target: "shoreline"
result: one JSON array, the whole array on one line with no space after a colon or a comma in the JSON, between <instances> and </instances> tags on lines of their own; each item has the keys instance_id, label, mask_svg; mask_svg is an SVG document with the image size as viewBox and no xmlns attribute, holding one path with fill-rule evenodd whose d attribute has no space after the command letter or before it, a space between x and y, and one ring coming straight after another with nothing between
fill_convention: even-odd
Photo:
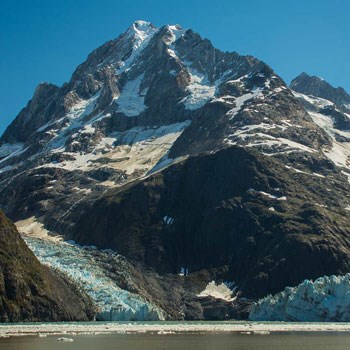
<instances>
[{"instance_id":1,"label":"shoreline","mask_svg":"<svg viewBox=\"0 0 350 350\"><path fill-rule=\"evenodd\" d=\"M8 324L0 324L0 339L5 338L23 336L37 336L41 337L57 335L88 335L111 334L128 334L147 333L163 335L170 334L201 333L229 333L252 334L265 334L291 332L350 332L350 323L295 323L273 322L266 323L260 322L215 322L205 321L200 323L194 322L173 323L169 322L164 323L142 322L122 322L80 323L68 323Z\"/></svg>"}]
</instances>

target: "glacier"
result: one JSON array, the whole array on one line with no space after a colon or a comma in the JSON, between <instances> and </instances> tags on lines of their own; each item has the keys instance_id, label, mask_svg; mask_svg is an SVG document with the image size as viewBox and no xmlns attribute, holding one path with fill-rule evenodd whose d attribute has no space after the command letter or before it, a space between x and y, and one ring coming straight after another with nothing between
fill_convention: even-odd
<instances>
[{"instance_id":1,"label":"glacier","mask_svg":"<svg viewBox=\"0 0 350 350\"><path fill-rule=\"evenodd\" d=\"M29 247L34 253L40 262L64 274L82 290L86 292L91 298L95 304L97 311L96 320L101 321L153 321L164 320L167 314L159 307L145 300L140 296L120 288L113 279L106 275L106 271L98 263L98 256L102 254L113 254L118 255L114 252L100 251L94 247L80 246L71 241L64 242L64 241L45 240L27 235L22 236Z\"/></svg>"},{"instance_id":2,"label":"glacier","mask_svg":"<svg viewBox=\"0 0 350 350\"><path fill-rule=\"evenodd\" d=\"M252 321L288 321L311 322L350 322L350 273L343 276L326 276L318 278L314 281L310 280L306 280L295 287L287 287L281 292L274 295L269 295L257 302L253 307L248 318Z\"/></svg>"}]
</instances>

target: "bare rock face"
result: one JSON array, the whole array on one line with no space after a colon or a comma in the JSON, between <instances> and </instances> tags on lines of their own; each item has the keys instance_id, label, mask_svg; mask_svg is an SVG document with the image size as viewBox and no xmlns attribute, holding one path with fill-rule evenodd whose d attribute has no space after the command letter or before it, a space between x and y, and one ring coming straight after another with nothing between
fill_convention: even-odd
<instances>
[{"instance_id":1,"label":"bare rock face","mask_svg":"<svg viewBox=\"0 0 350 350\"><path fill-rule=\"evenodd\" d=\"M240 147L233 147L215 153L191 158L137 183L110 192L97 201L81 215L72 232L73 238L85 244L92 243L103 248L112 247L128 258L151 268L161 274L175 274L185 267L192 271L216 269L216 278L225 281L233 281L239 286L236 292L252 299L282 290L285 285L296 285L307 278L316 278L323 274L345 274L350 268L348 257L350 252L347 244L349 219L345 208L349 185L342 185L342 179L333 176L334 168L330 162L314 164L325 178L297 173L274 159ZM337 184L337 191L328 193L324 187L330 186L334 180ZM343 204L343 210L337 209L338 202Z\"/></svg>"},{"instance_id":2,"label":"bare rock face","mask_svg":"<svg viewBox=\"0 0 350 350\"><path fill-rule=\"evenodd\" d=\"M36 131L36 129L45 124L50 118L50 111L52 107L51 103L59 89L56 85L45 83L40 83L37 87L34 93L32 100L28 102L27 106L22 110L11 125L7 129L3 136L1 138L1 142L6 143L25 142L32 133Z\"/></svg>"},{"instance_id":3,"label":"bare rock face","mask_svg":"<svg viewBox=\"0 0 350 350\"><path fill-rule=\"evenodd\" d=\"M321 275L350 272L348 247L349 205L348 200L350 169L349 95L341 88L336 89L320 79L303 74L293 81L290 88L269 66L256 58L217 50L210 42L191 30L173 24L157 28L148 22L136 21L123 34L93 51L72 75L71 80L60 87L41 83L28 105L19 114L0 139L0 207L15 221L31 218L54 234L102 249L112 249L123 256L128 273L105 254L99 263L118 284L158 306L172 319L192 319L246 317L251 300L299 283L305 278L315 278ZM227 282L236 298L229 301L211 296L197 297L211 281Z\"/></svg>"},{"instance_id":4,"label":"bare rock face","mask_svg":"<svg viewBox=\"0 0 350 350\"><path fill-rule=\"evenodd\" d=\"M85 321L93 319L95 313L91 302L89 298L77 290L75 286L64 277L42 265L39 262L23 241L12 222L6 218L4 214L0 211L0 318L1 322L20 322L29 321L33 322L44 321Z\"/></svg>"},{"instance_id":5,"label":"bare rock face","mask_svg":"<svg viewBox=\"0 0 350 350\"><path fill-rule=\"evenodd\" d=\"M327 100L331 101L338 107L346 112L350 112L350 95L341 87L336 88L331 85L323 79L315 76L310 76L306 73L302 73L294 79L293 79L290 85L291 89L306 95L311 95L316 97L320 97Z\"/></svg>"}]
</instances>

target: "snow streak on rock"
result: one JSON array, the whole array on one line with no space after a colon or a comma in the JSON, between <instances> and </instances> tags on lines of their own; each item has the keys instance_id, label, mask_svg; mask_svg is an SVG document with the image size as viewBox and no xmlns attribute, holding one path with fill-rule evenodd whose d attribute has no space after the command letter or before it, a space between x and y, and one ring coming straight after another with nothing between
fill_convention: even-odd
<instances>
[{"instance_id":1,"label":"snow streak on rock","mask_svg":"<svg viewBox=\"0 0 350 350\"><path fill-rule=\"evenodd\" d=\"M143 78L143 74L133 80L129 81L124 87L120 96L115 99L115 100L118 105L117 111L123 113L129 117L137 116L144 111L146 107L144 104L144 99L147 90L140 91L140 87Z\"/></svg>"}]
</instances>

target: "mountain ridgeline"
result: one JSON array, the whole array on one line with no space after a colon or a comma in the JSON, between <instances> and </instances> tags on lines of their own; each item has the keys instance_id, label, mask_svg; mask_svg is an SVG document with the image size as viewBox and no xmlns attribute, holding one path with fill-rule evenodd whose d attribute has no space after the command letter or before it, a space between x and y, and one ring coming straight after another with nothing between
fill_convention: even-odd
<instances>
[{"instance_id":1,"label":"mountain ridgeline","mask_svg":"<svg viewBox=\"0 0 350 350\"><path fill-rule=\"evenodd\" d=\"M0 206L26 236L31 236L29 245L43 262L52 264L76 279L75 283L84 290L100 308L100 319L126 320L137 319L212 319L247 318L254 301L265 296L325 275L342 275L350 272L349 246L350 202L348 194L350 189L350 96L341 88L334 88L322 79L302 73L289 86L265 63L253 57L220 51L196 33L176 25L169 25L158 28L147 22L137 21L124 33L93 51L72 75L71 80L60 87L44 82L38 86L32 99L9 126L0 139ZM106 281L102 289L114 295L110 298L96 292L72 266L63 266L65 247L55 261L41 247L55 251L68 242L89 261L85 268L90 280ZM42 229L49 235L39 235Z\"/></svg>"}]
</instances>

